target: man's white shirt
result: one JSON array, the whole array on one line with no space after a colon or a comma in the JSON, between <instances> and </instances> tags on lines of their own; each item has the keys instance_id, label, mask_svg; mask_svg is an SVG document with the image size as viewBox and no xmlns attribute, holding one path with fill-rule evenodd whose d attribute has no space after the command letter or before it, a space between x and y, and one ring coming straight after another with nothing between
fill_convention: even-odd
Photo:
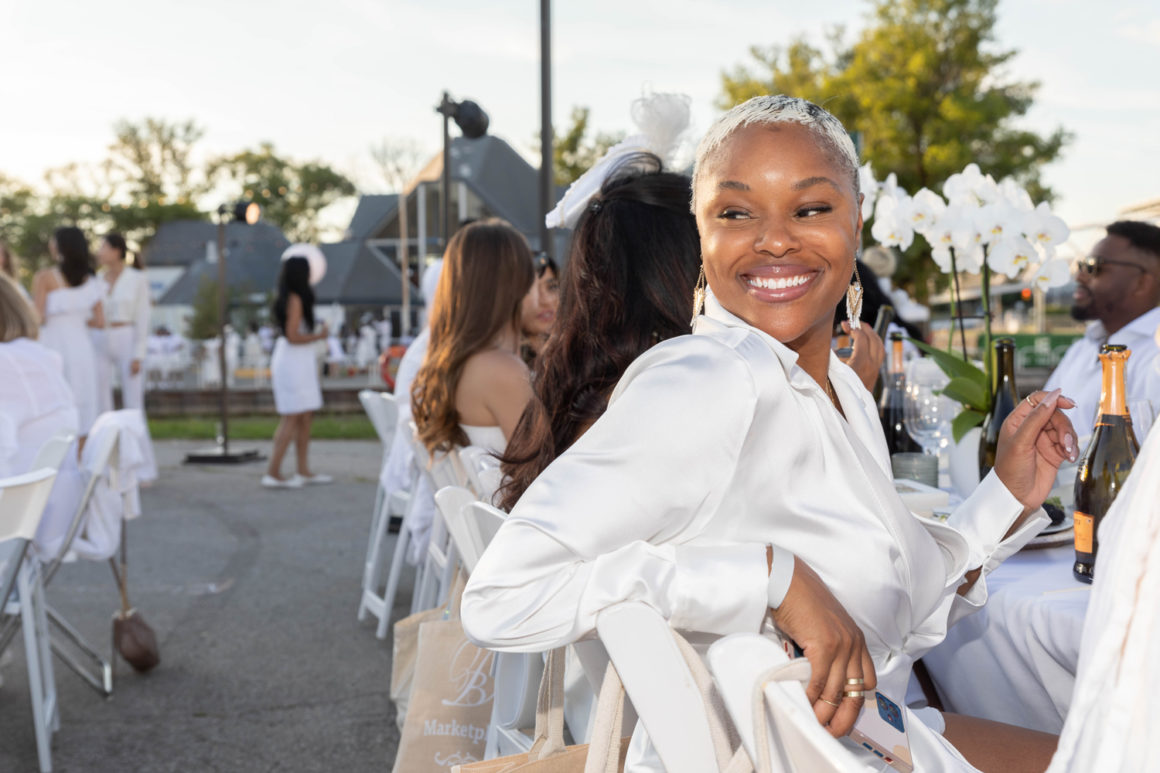
<instances>
[{"instance_id":1,"label":"man's white shirt","mask_svg":"<svg viewBox=\"0 0 1160 773\"><path fill-rule=\"evenodd\" d=\"M1157 355L1160 351L1155 337L1160 324L1160 306L1138 317L1123 328L1109 336L1101 321L1090 322L1083 337L1073 343L1047 381L1045 390L1062 389L1064 395L1075 401L1076 406L1066 411L1081 439L1091 434L1098 410L1102 383L1102 370L1098 355L1103 344L1118 344L1127 346L1132 351L1125 370L1126 394L1129 410L1134 402L1146 399L1150 401L1153 411L1160 409L1160 374L1152 375L1160 365Z\"/></svg>"}]
</instances>

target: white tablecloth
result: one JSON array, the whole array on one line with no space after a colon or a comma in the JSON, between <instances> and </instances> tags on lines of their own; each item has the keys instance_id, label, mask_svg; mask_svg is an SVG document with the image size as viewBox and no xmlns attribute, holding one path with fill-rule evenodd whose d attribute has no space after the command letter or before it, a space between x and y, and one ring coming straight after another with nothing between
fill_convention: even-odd
<instances>
[{"instance_id":1,"label":"white tablecloth","mask_svg":"<svg viewBox=\"0 0 1160 773\"><path fill-rule=\"evenodd\" d=\"M1090 586L1076 581L1070 572L1075 553L1071 544L1048 549L1025 550L1012 557L988 577L990 596L984 608L953 626L944 642L923 658L947 710L1053 733L1061 732L1073 691L1084 618L1090 596Z\"/></svg>"}]
</instances>

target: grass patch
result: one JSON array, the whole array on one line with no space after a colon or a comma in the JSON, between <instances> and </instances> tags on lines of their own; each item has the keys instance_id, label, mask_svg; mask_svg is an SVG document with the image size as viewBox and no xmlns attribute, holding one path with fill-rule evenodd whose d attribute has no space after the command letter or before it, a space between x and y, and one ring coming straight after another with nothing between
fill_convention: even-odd
<instances>
[{"instance_id":1,"label":"grass patch","mask_svg":"<svg viewBox=\"0 0 1160 773\"><path fill-rule=\"evenodd\" d=\"M215 441L218 422L217 417L195 417L149 418L148 423L152 437L156 440L188 439ZM313 439L365 440L378 438L373 427L364 414L335 414L331 415L315 415L311 435ZM231 440L268 440L272 438L279 420L277 416L231 416L229 420L229 432Z\"/></svg>"}]
</instances>

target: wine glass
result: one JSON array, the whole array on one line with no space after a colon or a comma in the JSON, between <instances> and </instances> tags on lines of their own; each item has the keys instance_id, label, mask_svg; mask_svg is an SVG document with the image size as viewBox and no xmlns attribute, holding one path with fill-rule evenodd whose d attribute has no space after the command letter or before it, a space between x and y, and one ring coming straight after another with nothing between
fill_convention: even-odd
<instances>
[{"instance_id":1,"label":"wine glass","mask_svg":"<svg viewBox=\"0 0 1160 773\"><path fill-rule=\"evenodd\" d=\"M956 406L955 402L940 392L950 380L932 360L917 359L910 364L906 387L904 405L904 424L908 433L923 449L924 453L938 455L939 449L949 441L951 424Z\"/></svg>"}]
</instances>

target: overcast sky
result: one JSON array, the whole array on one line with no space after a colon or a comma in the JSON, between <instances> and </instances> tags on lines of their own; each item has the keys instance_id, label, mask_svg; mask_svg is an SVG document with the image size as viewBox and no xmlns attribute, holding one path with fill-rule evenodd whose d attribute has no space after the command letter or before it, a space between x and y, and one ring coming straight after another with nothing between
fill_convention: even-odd
<instances>
[{"instance_id":1,"label":"overcast sky","mask_svg":"<svg viewBox=\"0 0 1160 773\"><path fill-rule=\"evenodd\" d=\"M168 0L0 0L0 171L37 184L48 167L102 159L117 118L193 118L207 129L203 153L235 151L267 139L293 158L326 160L370 190L380 189L366 149L382 137L410 137L434 152L440 140L440 118L432 111L443 89L480 103L491 116L491 130L528 154L539 122L538 3L533 0L266 0L179 2ZM1160 6L1141 0L1007 0L1000 4L999 43L1021 52L1008 68L1011 77L1043 83L1027 125L1044 132L1061 125L1076 134L1063 159L1047 169L1046 180L1062 195L1057 209L1072 225L1113 218L1122 207L1160 196ZM573 105L589 106L597 129L629 131L628 105L644 89L687 92L693 99L694 127L702 132L715 115L721 71L746 60L749 46L776 44L805 33L819 42L826 26L840 23L852 31L863 25L867 2L788 3L771 0L568 0L554 3L554 119L562 127Z\"/></svg>"}]
</instances>

